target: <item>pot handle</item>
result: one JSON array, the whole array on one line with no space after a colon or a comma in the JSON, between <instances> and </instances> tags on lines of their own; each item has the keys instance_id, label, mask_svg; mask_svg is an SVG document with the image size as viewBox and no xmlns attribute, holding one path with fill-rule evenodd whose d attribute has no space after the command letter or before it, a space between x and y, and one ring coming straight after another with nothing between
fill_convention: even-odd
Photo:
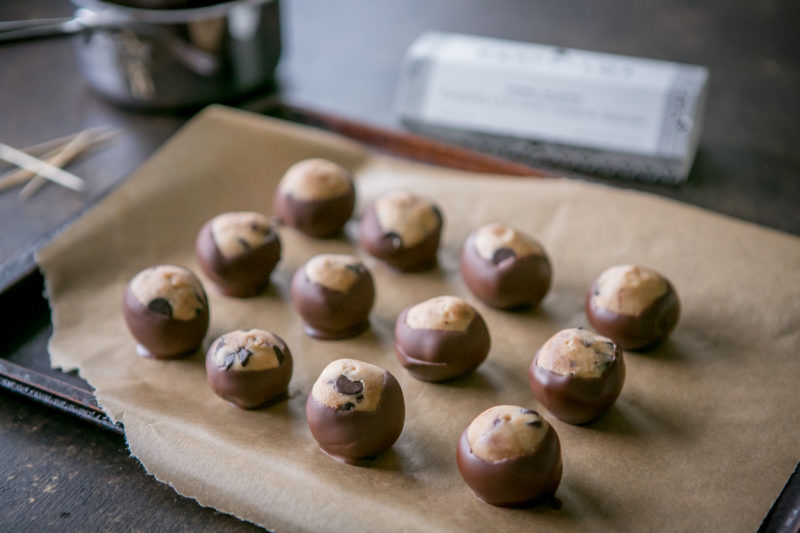
<instances>
[{"instance_id":1,"label":"pot handle","mask_svg":"<svg viewBox=\"0 0 800 533\"><path fill-rule=\"evenodd\" d=\"M58 36L69 35L83 31L87 27L76 17L73 18L51 19L37 19L0 22L0 43L12 42L33 39Z\"/></svg>"}]
</instances>

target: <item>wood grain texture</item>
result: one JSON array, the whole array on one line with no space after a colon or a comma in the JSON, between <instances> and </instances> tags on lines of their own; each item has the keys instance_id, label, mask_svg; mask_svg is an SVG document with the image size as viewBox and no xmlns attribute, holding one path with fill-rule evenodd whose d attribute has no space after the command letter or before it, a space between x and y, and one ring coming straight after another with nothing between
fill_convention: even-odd
<instances>
[{"instance_id":1,"label":"wood grain texture","mask_svg":"<svg viewBox=\"0 0 800 533\"><path fill-rule=\"evenodd\" d=\"M228 531L233 532L264 531L258 527L206 508L201 508L192 500L178 496L169 486L157 482L146 474L141 466L129 453L122 437L70 417L41 408L4 392L0 392L0 432L4 456L0 466L0 531L179 531L204 532Z\"/></svg>"}]
</instances>

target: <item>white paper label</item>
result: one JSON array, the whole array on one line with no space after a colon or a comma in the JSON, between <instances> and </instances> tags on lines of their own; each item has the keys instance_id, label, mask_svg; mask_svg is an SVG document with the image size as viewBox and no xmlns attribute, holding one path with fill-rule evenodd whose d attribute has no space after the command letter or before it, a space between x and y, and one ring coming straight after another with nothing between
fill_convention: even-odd
<instances>
[{"instance_id":1,"label":"white paper label","mask_svg":"<svg viewBox=\"0 0 800 533\"><path fill-rule=\"evenodd\" d=\"M641 154L658 154L666 99L680 66L674 63L639 59L599 53L460 35L439 35L433 55L423 47L409 51L411 59L417 54L428 55L430 69L416 117L426 122L457 128L559 142L571 145Z\"/></svg>"}]
</instances>

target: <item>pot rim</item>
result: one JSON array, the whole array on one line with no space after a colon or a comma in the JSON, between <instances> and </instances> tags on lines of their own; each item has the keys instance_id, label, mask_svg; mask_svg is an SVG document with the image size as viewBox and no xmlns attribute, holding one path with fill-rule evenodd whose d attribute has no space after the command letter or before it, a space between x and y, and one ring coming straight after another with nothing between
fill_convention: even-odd
<instances>
[{"instance_id":1,"label":"pot rim","mask_svg":"<svg viewBox=\"0 0 800 533\"><path fill-rule=\"evenodd\" d=\"M87 10L97 15L123 21L131 21L161 24L179 24L194 21L228 16L229 12L236 8L245 7L259 8L266 4L278 2L280 0L237 0L225 1L211 5L193 8L175 9L149 9L130 7L98 0L71 0L77 7Z\"/></svg>"}]
</instances>

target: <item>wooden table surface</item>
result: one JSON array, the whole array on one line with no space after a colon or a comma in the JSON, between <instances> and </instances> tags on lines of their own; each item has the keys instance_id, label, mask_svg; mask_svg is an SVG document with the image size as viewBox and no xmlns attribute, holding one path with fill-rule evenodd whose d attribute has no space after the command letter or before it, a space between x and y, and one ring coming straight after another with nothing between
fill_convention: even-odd
<instances>
[{"instance_id":1,"label":"wooden table surface","mask_svg":"<svg viewBox=\"0 0 800 533\"><path fill-rule=\"evenodd\" d=\"M600 180L620 186L645 190L800 235L800 42L796 37L800 4L787 2L651 1L622 0L615 2L540 0L407 0L402 2L350 0L284 0L285 51L277 76L278 92L292 102L377 125L399 127L391 108L404 49L424 30L454 31L706 65L712 71L710 99L700 153L688 182L678 187ZM0 531L95 530L128 531L239 531L256 527L197 505L146 475L138 462L129 456L123 439L6 392L0 394ZM60 226L118 183L190 117L186 114L136 114L116 109L91 93L80 78L69 37L0 46L0 141L16 146L24 146L97 125L108 124L125 130L122 138L111 147L70 167L91 184L83 196L50 186L26 203L18 201L14 192L0 193L0 284L31 264L32 252ZM0 357L46 365L44 354L49 329L42 301L31 301L32 314L20 313L18 300L0 297ZM0 20L70 15L73 8L66 0L28 0L24 2L0 2Z\"/></svg>"}]
</instances>

